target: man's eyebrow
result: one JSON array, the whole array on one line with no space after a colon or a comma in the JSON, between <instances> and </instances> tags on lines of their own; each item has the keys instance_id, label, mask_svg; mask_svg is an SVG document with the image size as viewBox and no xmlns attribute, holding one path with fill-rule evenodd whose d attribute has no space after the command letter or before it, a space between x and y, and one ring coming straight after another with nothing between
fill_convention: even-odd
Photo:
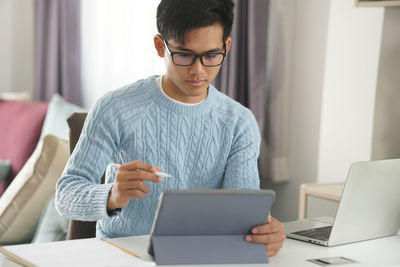
<instances>
[{"instance_id":1,"label":"man's eyebrow","mask_svg":"<svg viewBox=\"0 0 400 267\"><path fill-rule=\"evenodd\" d=\"M176 49L187 52L194 53L196 52L192 50L186 48L181 45L180 45L176 47ZM223 50L219 48L216 48L209 50L203 53L206 53L219 52Z\"/></svg>"}]
</instances>

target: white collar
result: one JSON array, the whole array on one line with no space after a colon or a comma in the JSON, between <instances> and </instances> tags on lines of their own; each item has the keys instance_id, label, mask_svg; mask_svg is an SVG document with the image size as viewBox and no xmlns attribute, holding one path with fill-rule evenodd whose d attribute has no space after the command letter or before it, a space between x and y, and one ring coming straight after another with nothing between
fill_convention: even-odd
<instances>
[{"instance_id":1,"label":"white collar","mask_svg":"<svg viewBox=\"0 0 400 267\"><path fill-rule=\"evenodd\" d=\"M164 95L168 97L168 98L176 103L187 106L192 106L200 104L205 101L205 99L200 102L196 103L187 103L179 101L176 100L172 98L166 94L162 87L162 77L164 76L159 76L157 77L156 78L156 82L158 87Z\"/></svg>"}]
</instances>

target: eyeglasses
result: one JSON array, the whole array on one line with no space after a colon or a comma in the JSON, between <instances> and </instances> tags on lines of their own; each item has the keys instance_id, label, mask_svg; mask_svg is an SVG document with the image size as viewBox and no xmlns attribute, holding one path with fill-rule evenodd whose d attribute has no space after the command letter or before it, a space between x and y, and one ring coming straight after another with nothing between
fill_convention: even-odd
<instances>
[{"instance_id":1,"label":"eyeglasses","mask_svg":"<svg viewBox=\"0 0 400 267\"><path fill-rule=\"evenodd\" d=\"M165 45L167 48L174 64L180 66L192 66L199 57L202 64L203 65L207 67L214 67L218 66L222 64L226 55L226 52L211 52L206 53L202 54L198 54L183 52L172 52L169 47L167 41L164 40ZM224 43L224 50L226 51L226 48Z\"/></svg>"}]
</instances>

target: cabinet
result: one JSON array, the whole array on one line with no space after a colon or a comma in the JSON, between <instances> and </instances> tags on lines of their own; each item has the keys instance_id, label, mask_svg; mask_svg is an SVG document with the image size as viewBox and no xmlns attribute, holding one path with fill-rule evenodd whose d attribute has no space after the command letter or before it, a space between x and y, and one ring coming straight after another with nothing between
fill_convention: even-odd
<instances>
[{"instance_id":1,"label":"cabinet","mask_svg":"<svg viewBox=\"0 0 400 267\"><path fill-rule=\"evenodd\" d=\"M356 0L356 4L357 6L374 7L385 7L396 6L400 6L400 0Z\"/></svg>"}]
</instances>

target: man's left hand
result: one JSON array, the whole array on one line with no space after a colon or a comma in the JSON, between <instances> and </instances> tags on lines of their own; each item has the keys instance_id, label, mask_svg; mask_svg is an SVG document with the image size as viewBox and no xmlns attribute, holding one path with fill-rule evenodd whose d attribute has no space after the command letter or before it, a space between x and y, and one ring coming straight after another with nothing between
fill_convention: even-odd
<instances>
[{"instance_id":1,"label":"man's left hand","mask_svg":"<svg viewBox=\"0 0 400 267\"><path fill-rule=\"evenodd\" d=\"M246 241L256 243L261 243L265 244L266 249L268 257L276 255L281 248L286 237L283 224L275 218L268 217L266 224L254 227L252 230L252 235L246 235Z\"/></svg>"}]
</instances>

